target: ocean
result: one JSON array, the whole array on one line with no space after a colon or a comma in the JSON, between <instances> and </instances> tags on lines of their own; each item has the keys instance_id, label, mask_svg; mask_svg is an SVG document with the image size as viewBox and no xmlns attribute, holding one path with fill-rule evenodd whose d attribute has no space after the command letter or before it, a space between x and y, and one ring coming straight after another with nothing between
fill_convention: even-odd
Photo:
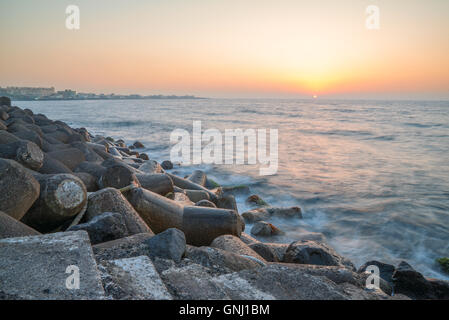
<instances>
[{"instance_id":1,"label":"ocean","mask_svg":"<svg viewBox=\"0 0 449 320\"><path fill-rule=\"evenodd\" d=\"M351 259L357 267L369 260L378 260L396 265L403 259L426 276L449 280L448 276L441 273L435 262L436 258L449 256L449 102L400 101L286 100L252 99L206 99L202 100L108 100L74 101L18 101L13 104L47 115L51 119L63 121L74 127L85 127L92 133L124 139L128 144L138 140L144 143L150 158L162 161L170 158L170 133L177 128L192 132L192 122L201 120L203 130L214 128L222 132L226 129L279 129L279 163L277 175L260 176L257 165L198 165L176 167L173 172L183 176L198 168L203 170L212 178L223 185L249 185L252 194L257 194L273 206L301 206L304 216L302 220L274 220L274 224L286 232L286 236L275 238L275 242L293 242L304 231L321 232L339 253ZM237 198L240 214L248 209L243 196ZM251 226L247 225L246 233L250 233Z\"/></svg>"}]
</instances>

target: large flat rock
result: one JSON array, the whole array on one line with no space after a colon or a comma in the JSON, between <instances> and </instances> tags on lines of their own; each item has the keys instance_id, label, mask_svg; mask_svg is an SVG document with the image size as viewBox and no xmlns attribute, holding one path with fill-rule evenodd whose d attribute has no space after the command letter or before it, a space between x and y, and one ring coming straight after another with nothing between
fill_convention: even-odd
<instances>
[{"instance_id":1,"label":"large flat rock","mask_svg":"<svg viewBox=\"0 0 449 320\"><path fill-rule=\"evenodd\" d=\"M140 256L131 258L102 261L99 267L101 271L103 284L109 299L132 300L171 300L172 296L168 291L151 260L148 256Z\"/></svg>"},{"instance_id":2,"label":"large flat rock","mask_svg":"<svg viewBox=\"0 0 449 320\"><path fill-rule=\"evenodd\" d=\"M355 276L350 270L331 267L300 266L273 263L260 268L224 274L217 276L211 273L208 268L195 264L191 264L180 267L175 266L162 272L161 277L170 291L177 299L198 300L207 299L230 300L367 300L392 299L379 290L371 292L366 290L354 277Z\"/></svg>"},{"instance_id":3,"label":"large flat rock","mask_svg":"<svg viewBox=\"0 0 449 320\"><path fill-rule=\"evenodd\" d=\"M104 292L100 277L89 240L88 234L84 231L76 232L65 232L43 235L4 239L0 239L0 298L13 299L59 299L63 300L72 299L104 299ZM66 283L67 279L76 275L73 271L65 272L69 266L76 266L79 270L79 289L67 288Z\"/></svg>"}]
</instances>

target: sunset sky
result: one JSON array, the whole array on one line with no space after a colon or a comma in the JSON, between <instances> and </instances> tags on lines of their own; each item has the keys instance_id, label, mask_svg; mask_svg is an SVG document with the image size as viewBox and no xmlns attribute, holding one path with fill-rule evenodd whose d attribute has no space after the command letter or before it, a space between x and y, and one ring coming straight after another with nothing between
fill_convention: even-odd
<instances>
[{"instance_id":1,"label":"sunset sky","mask_svg":"<svg viewBox=\"0 0 449 320\"><path fill-rule=\"evenodd\" d=\"M449 0L291 0L166 0L162 1L150 0L0 0L0 86L55 86L58 90L68 88L83 92L159 94L191 94L210 97L260 97L301 98L314 96L341 98L449 99ZM71 4L79 5L81 15L81 28L77 32L65 28L65 7ZM380 30L365 29L366 9L367 5L377 5L380 9Z\"/></svg>"}]
</instances>

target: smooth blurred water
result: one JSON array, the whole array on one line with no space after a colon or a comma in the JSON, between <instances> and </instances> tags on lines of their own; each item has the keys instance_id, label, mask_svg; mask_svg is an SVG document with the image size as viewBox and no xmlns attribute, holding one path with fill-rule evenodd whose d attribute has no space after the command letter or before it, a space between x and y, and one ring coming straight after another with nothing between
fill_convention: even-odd
<instances>
[{"instance_id":1,"label":"smooth blurred water","mask_svg":"<svg viewBox=\"0 0 449 320\"><path fill-rule=\"evenodd\" d=\"M305 213L302 221L277 220L273 223L288 233L275 241L284 242L293 240L304 230L324 233L331 245L358 265L373 259L396 264L403 258L427 276L445 278L434 262L435 258L449 255L449 102L328 101L280 100L208 100L129 100L16 102L18 106L25 107L54 119L62 120L75 127L86 127L90 132L124 139L129 143L139 140L146 145L151 158L162 160L169 158L170 134L176 127L192 132L192 120L202 120L203 130L213 128L220 129L272 128L279 130L279 170L275 176L259 176L258 166L224 166L200 165L210 176L223 185L248 184L252 193L257 193L274 206L300 205ZM194 167L181 167L174 171L182 175L190 173ZM239 212L246 210L243 197L238 197Z\"/></svg>"}]
</instances>

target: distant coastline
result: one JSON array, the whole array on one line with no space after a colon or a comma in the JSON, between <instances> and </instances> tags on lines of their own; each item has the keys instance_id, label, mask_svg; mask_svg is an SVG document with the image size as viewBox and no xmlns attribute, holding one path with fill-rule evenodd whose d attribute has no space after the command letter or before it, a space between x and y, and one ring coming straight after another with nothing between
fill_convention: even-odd
<instances>
[{"instance_id":1,"label":"distant coastline","mask_svg":"<svg viewBox=\"0 0 449 320\"><path fill-rule=\"evenodd\" d=\"M73 90L69 89L61 91L56 91L54 87L47 88L39 87L8 87L4 88L0 87L0 95L6 96L15 101L41 101L64 100L125 100L148 99L207 99L200 97L196 97L192 95L185 95L181 96L173 95L145 95L135 94L125 95L111 94L79 93Z\"/></svg>"},{"instance_id":2,"label":"distant coastline","mask_svg":"<svg viewBox=\"0 0 449 320\"><path fill-rule=\"evenodd\" d=\"M209 99L204 97L188 96L156 96L134 97L117 97L111 98L107 97L91 98L23 98L21 97L17 98L13 96L7 96L13 101L68 101L91 100L146 100L153 99L157 100L158 99L162 100L171 99L190 99L194 100Z\"/></svg>"}]
</instances>

